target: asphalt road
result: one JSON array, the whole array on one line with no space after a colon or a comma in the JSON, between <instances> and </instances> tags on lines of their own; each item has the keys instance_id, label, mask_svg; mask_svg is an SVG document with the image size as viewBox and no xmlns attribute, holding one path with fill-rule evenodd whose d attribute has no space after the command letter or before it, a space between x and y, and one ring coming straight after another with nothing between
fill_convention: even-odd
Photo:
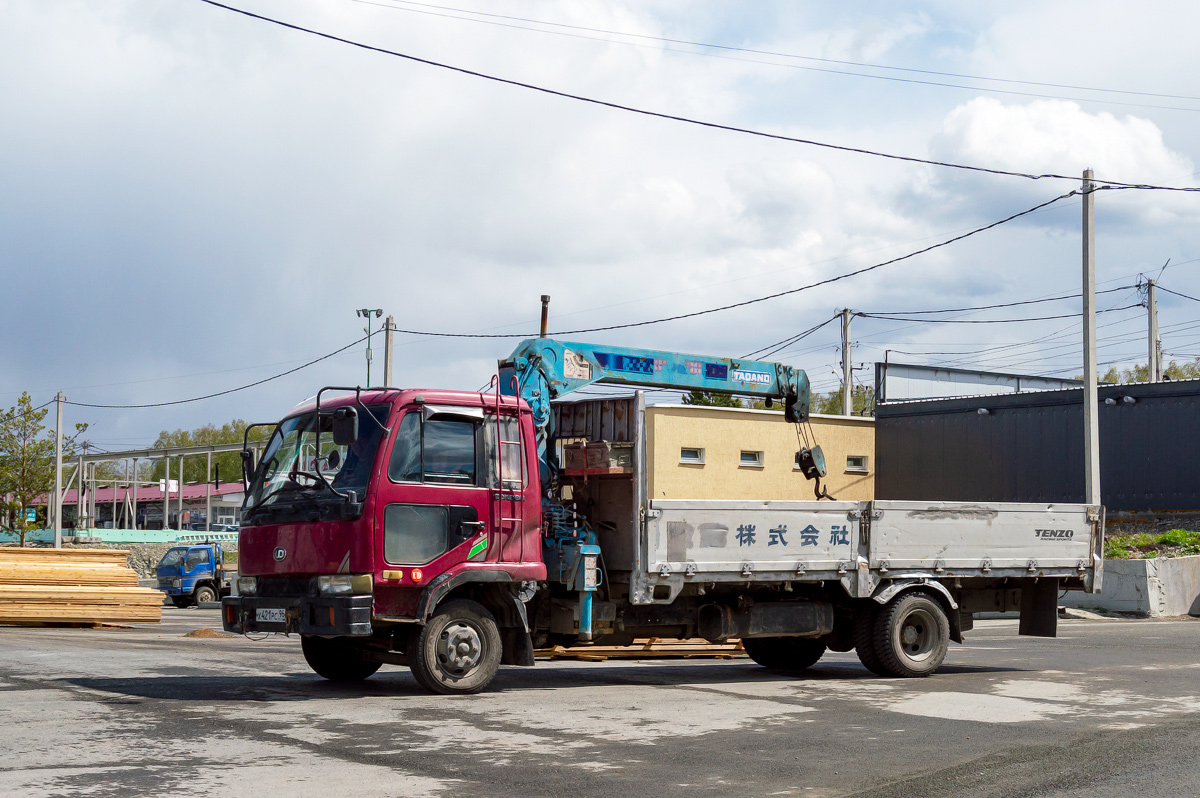
<instances>
[{"instance_id":1,"label":"asphalt road","mask_svg":"<svg viewBox=\"0 0 1200 798\"><path fill-rule=\"evenodd\" d=\"M882 679L869 675L852 654L830 654L802 678L783 678L745 660L543 663L532 669L504 668L488 692L467 698L423 694L405 668L387 667L359 687L334 686L309 673L295 639L186 638L186 631L220 627L217 611L166 609L162 626L91 630L0 628L0 796L240 795L267 798L407 796L873 796L1053 796L1057 798L1200 796L1200 621L1063 621L1056 640L1017 638L1015 621L980 621L965 646L954 646L941 672L925 680Z\"/></svg>"}]
</instances>

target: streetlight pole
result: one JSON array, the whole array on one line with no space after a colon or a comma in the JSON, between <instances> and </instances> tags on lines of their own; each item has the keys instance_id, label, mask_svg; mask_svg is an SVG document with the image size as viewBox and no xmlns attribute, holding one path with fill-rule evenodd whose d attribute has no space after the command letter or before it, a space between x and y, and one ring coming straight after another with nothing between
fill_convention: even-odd
<instances>
[{"instance_id":1,"label":"streetlight pole","mask_svg":"<svg viewBox=\"0 0 1200 798\"><path fill-rule=\"evenodd\" d=\"M367 326L364 330L367 334L367 347L366 351L367 371L366 387L370 387L370 368L373 354L371 345L373 332L371 324L371 319L372 315L377 318L381 317L383 312L382 309L371 309L363 308L356 310L357 316L367 319Z\"/></svg>"}]
</instances>

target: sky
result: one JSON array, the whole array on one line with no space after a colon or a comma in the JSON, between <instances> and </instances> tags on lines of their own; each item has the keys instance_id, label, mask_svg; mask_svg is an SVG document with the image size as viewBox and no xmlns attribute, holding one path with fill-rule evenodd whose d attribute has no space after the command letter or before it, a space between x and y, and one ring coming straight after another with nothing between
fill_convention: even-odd
<instances>
[{"instance_id":1,"label":"sky","mask_svg":"<svg viewBox=\"0 0 1200 798\"><path fill-rule=\"evenodd\" d=\"M656 320L785 292L925 249L1079 189L1079 179L1031 179L886 158L643 115L497 82L276 25L195 0L6 0L0 37L0 408L9 409L26 390L39 405L61 390L69 402L115 405L166 403L236 388L348 349L284 377L215 398L155 408L65 408L65 423L89 422L88 439L107 451L148 446L162 430L278 418L324 385L366 383L362 308L381 308L403 331L536 335L541 294L550 294L550 334ZM661 114L849 148L1022 174L1050 174L1167 187L1200 186L1200 51L1193 45L1200 4L1164 1L1137 8L1113 2L905 3L480 0L230 0L227 5L350 41L504 79ZM670 322L569 335L572 340L739 357L791 338L846 309L877 315L1004 304L1080 293L1081 199L1073 195L1011 222L857 276L744 306ZM1200 298L1200 193L1107 189L1095 195L1097 284L1099 337L1100 370L1146 362L1146 313L1135 285L1144 274L1171 291ZM1071 377L1083 372L1078 299L933 316L943 320L1049 319L983 325L855 317L852 324L854 379L869 383L880 360ZM518 339L435 337L397 334L395 385L475 390L486 384ZM840 329L833 322L769 357L804 368L818 391L840 386ZM1159 290L1159 320L1168 361L1200 356L1200 303ZM383 346L375 337L372 383L381 382Z\"/></svg>"}]
</instances>

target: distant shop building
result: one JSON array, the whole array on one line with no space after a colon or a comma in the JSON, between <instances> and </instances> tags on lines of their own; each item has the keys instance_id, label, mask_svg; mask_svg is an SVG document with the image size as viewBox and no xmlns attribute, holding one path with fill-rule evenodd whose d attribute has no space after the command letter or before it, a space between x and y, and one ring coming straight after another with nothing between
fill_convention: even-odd
<instances>
[{"instance_id":1,"label":"distant shop building","mask_svg":"<svg viewBox=\"0 0 1200 798\"><path fill-rule=\"evenodd\" d=\"M77 519L88 516L87 507L94 507L94 522L89 526L99 529L185 529L205 529L206 509L211 508L210 528L214 525L226 526L239 523L244 492L240 482L217 487L206 485L183 485L181 506L179 490L171 491L168 498L157 484L138 485L136 492L136 514L133 509L134 491L129 485L96 488L91 496L85 491L83 496L75 489L66 491L63 499L64 523L67 528L75 528ZM166 500L165 514L167 521L164 526L164 497Z\"/></svg>"}]
</instances>

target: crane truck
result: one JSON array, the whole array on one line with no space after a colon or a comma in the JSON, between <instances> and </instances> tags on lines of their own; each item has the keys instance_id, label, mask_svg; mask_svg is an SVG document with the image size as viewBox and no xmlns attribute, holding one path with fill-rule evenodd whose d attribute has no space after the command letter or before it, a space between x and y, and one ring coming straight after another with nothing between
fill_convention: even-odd
<instances>
[{"instance_id":1,"label":"crane truck","mask_svg":"<svg viewBox=\"0 0 1200 798\"><path fill-rule=\"evenodd\" d=\"M876 675L926 677L941 666L950 642L961 643L978 612L1019 610L1021 635L1055 636L1059 590L1099 591L1102 577L1103 507L1073 504L997 504L899 501L837 501L820 488L824 457L805 431L811 395L805 372L785 364L568 342L542 336L520 342L484 392L397 388L324 388L276 424L260 457L243 450L245 484L237 595L223 599L223 629L237 633L296 633L311 670L334 681L364 680L385 664L408 666L424 689L450 695L484 690L501 665L534 666L534 650L546 645L627 644L637 637L739 639L755 663L784 672L802 672L830 651L855 653ZM785 496L755 501L647 496L648 458L644 390L623 398L565 400L572 392L596 383L637 388L673 388L752 397L783 406L771 422L798 426L797 470L813 481L814 499ZM565 443L617 453L596 468L562 456Z\"/></svg>"}]
</instances>

